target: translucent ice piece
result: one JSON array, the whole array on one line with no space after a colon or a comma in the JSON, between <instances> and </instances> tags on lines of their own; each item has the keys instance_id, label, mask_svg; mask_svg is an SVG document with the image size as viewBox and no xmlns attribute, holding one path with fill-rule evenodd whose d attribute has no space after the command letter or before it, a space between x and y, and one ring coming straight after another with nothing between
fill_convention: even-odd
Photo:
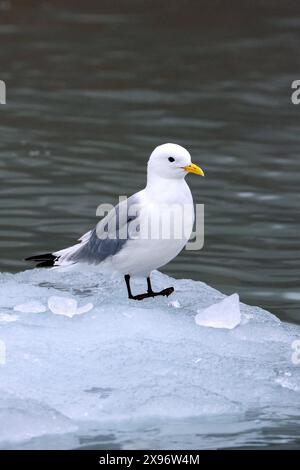
<instances>
[{"instance_id":1,"label":"translucent ice piece","mask_svg":"<svg viewBox=\"0 0 300 470\"><path fill-rule=\"evenodd\" d=\"M53 296L48 299L48 306L52 313L66 316L71 318L75 315L83 314L89 311L93 308L93 304L89 303L77 309L78 304L76 299L64 297Z\"/></svg>"},{"instance_id":2,"label":"translucent ice piece","mask_svg":"<svg viewBox=\"0 0 300 470\"><path fill-rule=\"evenodd\" d=\"M42 313L47 311L47 307L43 305L40 301L36 300L34 300L32 301L16 305L14 308L14 310L19 312L26 313Z\"/></svg>"},{"instance_id":3,"label":"translucent ice piece","mask_svg":"<svg viewBox=\"0 0 300 470\"><path fill-rule=\"evenodd\" d=\"M238 294L234 294L227 297L221 301L206 308L207 309L198 310L198 314L196 315L195 320L198 325L203 326L215 328L232 329L239 325L241 321L241 316L239 302L239 298Z\"/></svg>"}]
</instances>

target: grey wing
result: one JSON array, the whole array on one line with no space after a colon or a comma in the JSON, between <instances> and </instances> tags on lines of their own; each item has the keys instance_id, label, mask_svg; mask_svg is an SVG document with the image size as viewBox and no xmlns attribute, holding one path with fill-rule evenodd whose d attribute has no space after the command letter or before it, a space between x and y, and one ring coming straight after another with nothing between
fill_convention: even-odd
<instances>
[{"instance_id":1,"label":"grey wing","mask_svg":"<svg viewBox=\"0 0 300 470\"><path fill-rule=\"evenodd\" d=\"M115 207L104 219L82 239L83 241L82 246L79 245L78 249L68 256L68 262L76 263L77 262L85 262L91 264L98 264L110 257L116 254L122 249L129 239L128 227L129 223L138 217L138 208L140 201L139 197L137 193Z\"/></svg>"}]
</instances>

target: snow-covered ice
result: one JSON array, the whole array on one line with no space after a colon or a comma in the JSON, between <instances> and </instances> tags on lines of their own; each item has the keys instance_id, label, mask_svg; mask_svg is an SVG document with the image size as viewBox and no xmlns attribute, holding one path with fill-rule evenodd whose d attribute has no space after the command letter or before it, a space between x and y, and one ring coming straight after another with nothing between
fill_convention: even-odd
<instances>
[{"instance_id":1,"label":"snow-covered ice","mask_svg":"<svg viewBox=\"0 0 300 470\"><path fill-rule=\"evenodd\" d=\"M221 433L229 438L222 437L221 446L232 445L232 437L235 432L239 440L253 442L254 436L258 439L265 423L280 422L288 416L295 420L300 420L300 367L292 362L292 342L300 337L299 326L282 323L273 315L259 308L240 304L241 322L233 329L209 328L195 324L196 313L210 307L213 317L225 296L205 284L188 280L175 280L157 272L153 274L153 286L158 289L173 285L176 291L168 298L157 298L136 302L127 299L126 288L121 277L108 275L91 268L77 270L71 268L62 270L36 269L14 274L0 274L0 316L11 316L15 321L0 321L0 340L6 349L6 362L0 365L0 422L5 423L0 432L0 448L50 448L83 447L92 442L128 448L200 448L218 445ZM69 313L92 304L94 308L80 315L69 316L53 314L54 307L62 312L62 298L75 300ZM16 318L14 306L38 301L53 308L42 313L26 313L19 311ZM136 280L133 285L134 292L143 292L146 286L144 280Z\"/></svg>"},{"instance_id":2,"label":"snow-covered ice","mask_svg":"<svg viewBox=\"0 0 300 470\"><path fill-rule=\"evenodd\" d=\"M199 309L197 314L195 320L198 325L203 326L215 328L232 329L239 325L241 321L241 316L239 302L239 298L238 294L232 294L219 302L212 305L204 309Z\"/></svg>"},{"instance_id":3,"label":"snow-covered ice","mask_svg":"<svg viewBox=\"0 0 300 470\"><path fill-rule=\"evenodd\" d=\"M170 306L176 308L180 308L181 306L178 300L172 300L168 302L168 306Z\"/></svg>"}]
</instances>

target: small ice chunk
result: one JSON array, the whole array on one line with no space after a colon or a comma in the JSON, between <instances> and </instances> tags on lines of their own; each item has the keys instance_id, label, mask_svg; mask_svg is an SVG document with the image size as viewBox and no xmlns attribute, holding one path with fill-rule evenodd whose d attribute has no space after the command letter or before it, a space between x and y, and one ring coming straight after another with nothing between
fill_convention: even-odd
<instances>
[{"instance_id":1,"label":"small ice chunk","mask_svg":"<svg viewBox=\"0 0 300 470\"><path fill-rule=\"evenodd\" d=\"M172 300L174 301L170 301L168 304L168 306L176 308L181 308L180 302L177 300Z\"/></svg>"},{"instance_id":2,"label":"small ice chunk","mask_svg":"<svg viewBox=\"0 0 300 470\"><path fill-rule=\"evenodd\" d=\"M284 377L279 377L275 379L275 383L279 384L280 385L284 388L297 392L300 390L299 384L297 380L298 379L294 380L290 378Z\"/></svg>"},{"instance_id":3,"label":"small ice chunk","mask_svg":"<svg viewBox=\"0 0 300 470\"><path fill-rule=\"evenodd\" d=\"M81 314L86 313L92 309L93 308L93 304L91 303L89 303L81 307L78 307L77 310L76 314Z\"/></svg>"},{"instance_id":4,"label":"small ice chunk","mask_svg":"<svg viewBox=\"0 0 300 470\"><path fill-rule=\"evenodd\" d=\"M202 358L197 358L192 361L196 364L202 361Z\"/></svg>"},{"instance_id":5,"label":"small ice chunk","mask_svg":"<svg viewBox=\"0 0 300 470\"><path fill-rule=\"evenodd\" d=\"M1 315L0 313L0 322L4 322L2 323L9 322L13 322L18 320L18 316L16 315L14 315L2 313Z\"/></svg>"},{"instance_id":6,"label":"small ice chunk","mask_svg":"<svg viewBox=\"0 0 300 470\"><path fill-rule=\"evenodd\" d=\"M77 308L77 302L75 299L71 298L55 296L51 296L48 300L48 306L52 313L60 315L64 315L70 317L71 317L76 314Z\"/></svg>"},{"instance_id":7,"label":"small ice chunk","mask_svg":"<svg viewBox=\"0 0 300 470\"><path fill-rule=\"evenodd\" d=\"M239 302L239 295L235 293L232 295L227 297L220 302L212 305L205 309L199 310L195 318L195 321L197 325L209 327L216 328L232 329L239 325L241 321L241 316Z\"/></svg>"},{"instance_id":8,"label":"small ice chunk","mask_svg":"<svg viewBox=\"0 0 300 470\"><path fill-rule=\"evenodd\" d=\"M75 315L81 314L85 313L89 311L93 308L93 304L89 303L79 308L76 299L56 296L53 296L48 299L48 306L52 313L66 316L71 318Z\"/></svg>"},{"instance_id":9,"label":"small ice chunk","mask_svg":"<svg viewBox=\"0 0 300 470\"><path fill-rule=\"evenodd\" d=\"M47 308L47 307L43 305L40 301L36 300L32 300L34 301L26 302L28 303L19 304L14 307L14 310L19 312L26 313L41 313L46 312Z\"/></svg>"}]
</instances>

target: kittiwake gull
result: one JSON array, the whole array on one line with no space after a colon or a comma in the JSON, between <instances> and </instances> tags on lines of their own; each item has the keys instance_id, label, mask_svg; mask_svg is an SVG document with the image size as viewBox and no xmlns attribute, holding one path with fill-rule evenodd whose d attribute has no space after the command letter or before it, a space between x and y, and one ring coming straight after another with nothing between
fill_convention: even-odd
<instances>
[{"instance_id":1,"label":"kittiwake gull","mask_svg":"<svg viewBox=\"0 0 300 470\"><path fill-rule=\"evenodd\" d=\"M149 158L147 172L147 183L145 188L120 203L113 209L91 230L82 237L77 244L65 249L55 252L32 256L25 259L36 262L36 267L65 266L81 263L105 266L124 275L129 298L136 300L162 295L169 296L174 290L173 286L154 293L151 285L150 272L166 264L179 254L186 244L192 231L194 220L194 210L192 194L185 180L186 173L193 173L204 176L203 170L191 162L190 153L183 147L172 143L168 143L156 147ZM147 292L143 294L133 295L130 284L130 276L142 276L147 278Z\"/></svg>"}]
</instances>

